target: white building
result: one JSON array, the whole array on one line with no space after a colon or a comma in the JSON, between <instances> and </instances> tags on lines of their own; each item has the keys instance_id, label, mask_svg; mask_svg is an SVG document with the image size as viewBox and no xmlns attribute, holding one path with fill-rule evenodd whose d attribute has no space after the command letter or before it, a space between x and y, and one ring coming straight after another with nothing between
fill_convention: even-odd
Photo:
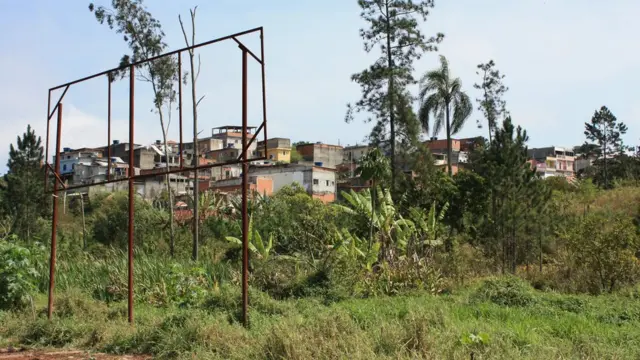
<instances>
[{"instance_id":1,"label":"white building","mask_svg":"<svg viewBox=\"0 0 640 360\"><path fill-rule=\"evenodd\" d=\"M100 183L107 181L107 170L108 164L107 160L102 158L89 163L79 162L74 169L72 180L73 185L80 185ZM111 179L116 179L126 177L128 174L129 165L120 158L118 157L111 157ZM139 174L139 169L134 168L135 174Z\"/></svg>"},{"instance_id":2,"label":"white building","mask_svg":"<svg viewBox=\"0 0 640 360\"><path fill-rule=\"evenodd\" d=\"M91 165L93 161L102 157L102 153L100 150L87 148L78 149L64 148L62 153L60 153L60 175L63 176L67 175L68 176L73 174L75 168L78 164ZM55 164L55 156L54 154L52 163Z\"/></svg>"},{"instance_id":3,"label":"white building","mask_svg":"<svg viewBox=\"0 0 640 360\"><path fill-rule=\"evenodd\" d=\"M336 184L336 170L317 166L293 164L278 165L259 167L252 167L249 172L253 176L267 176L271 178L273 182L273 193L286 186L295 183L299 184L312 196L326 202L330 202L335 201L337 185Z\"/></svg>"}]
</instances>

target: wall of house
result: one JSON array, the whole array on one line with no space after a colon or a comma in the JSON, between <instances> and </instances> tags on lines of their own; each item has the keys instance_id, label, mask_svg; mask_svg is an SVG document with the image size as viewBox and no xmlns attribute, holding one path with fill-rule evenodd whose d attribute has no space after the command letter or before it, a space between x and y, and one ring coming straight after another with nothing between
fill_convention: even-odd
<instances>
[{"instance_id":1,"label":"wall of house","mask_svg":"<svg viewBox=\"0 0 640 360\"><path fill-rule=\"evenodd\" d=\"M304 173L304 184L308 191L312 194L322 195L323 194L331 193L335 194L336 188L336 181L335 172L331 171L326 171L315 168L308 169Z\"/></svg>"},{"instance_id":2,"label":"wall of house","mask_svg":"<svg viewBox=\"0 0 640 360\"><path fill-rule=\"evenodd\" d=\"M114 157L119 157L126 161L128 161L128 156L129 144L127 143L120 143L118 144L112 144L111 147L111 156ZM103 156L108 156L107 151L107 149L103 149Z\"/></svg>"},{"instance_id":3,"label":"wall of house","mask_svg":"<svg viewBox=\"0 0 640 360\"><path fill-rule=\"evenodd\" d=\"M102 153L99 151L72 151L68 152L63 152L60 156L60 175L69 175L73 173L75 168L78 164L82 164L89 165L93 162L93 160L102 156ZM55 156L53 156L53 160L52 164L55 164Z\"/></svg>"},{"instance_id":4,"label":"wall of house","mask_svg":"<svg viewBox=\"0 0 640 360\"><path fill-rule=\"evenodd\" d=\"M134 150L134 166L144 170L151 169L155 168L155 155L156 155L154 151L149 149L142 148L140 149ZM126 162L128 162L128 156L122 159Z\"/></svg>"},{"instance_id":5,"label":"wall of house","mask_svg":"<svg viewBox=\"0 0 640 360\"><path fill-rule=\"evenodd\" d=\"M273 192L276 192L282 188L286 186L290 185L294 183L298 183L305 188L305 190L309 191L308 184L304 184L304 171L300 170L296 170L296 171L276 172L269 174L260 174L271 177L273 184Z\"/></svg>"},{"instance_id":6,"label":"wall of house","mask_svg":"<svg viewBox=\"0 0 640 360\"><path fill-rule=\"evenodd\" d=\"M269 148L271 149L267 149L267 159L274 161L279 161L289 163L290 161L290 149L282 148Z\"/></svg>"},{"instance_id":7,"label":"wall of house","mask_svg":"<svg viewBox=\"0 0 640 360\"><path fill-rule=\"evenodd\" d=\"M360 147L348 147L344 149L343 154L344 154L343 158L343 162L358 162L368 151L369 150L367 146L362 146Z\"/></svg>"},{"instance_id":8,"label":"wall of house","mask_svg":"<svg viewBox=\"0 0 640 360\"><path fill-rule=\"evenodd\" d=\"M273 179L268 176L249 176L249 182L248 191L251 193L256 192L262 195L269 196L273 194ZM215 182L212 188L218 191L225 192L237 192L241 191L242 182L242 178L237 178L233 179L225 180Z\"/></svg>"},{"instance_id":9,"label":"wall of house","mask_svg":"<svg viewBox=\"0 0 640 360\"><path fill-rule=\"evenodd\" d=\"M308 190L304 183L304 171L309 168L302 166L296 166L289 165L285 166L271 166L255 168L250 168L250 176L259 176L270 177L273 182L273 192L276 192L283 187L296 182L302 186L308 191Z\"/></svg>"},{"instance_id":10,"label":"wall of house","mask_svg":"<svg viewBox=\"0 0 640 360\"><path fill-rule=\"evenodd\" d=\"M75 166L78 162L78 153L68 154L62 153L60 157L60 167L59 171L60 175L64 175L73 173ZM55 164L55 155L54 157L53 164Z\"/></svg>"},{"instance_id":11,"label":"wall of house","mask_svg":"<svg viewBox=\"0 0 640 360\"><path fill-rule=\"evenodd\" d=\"M331 147L325 148L321 147L314 150L314 157L313 162L316 163L321 162L323 167L334 168L338 165L342 163L343 157L342 149L338 147Z\"/></svg>"},{"instance_id":12,"label":"wall of house","mask_svg":"<svg viewBox=\"0 0 640 360\"><path fill-rule=\"evenodd\" d=\"M323 194L313 194L312 197L321 201L326 204L334 202L336 199L336 194L334 193L325 193Z\"/></svg>"},{"instance_id":13,"label":"wall of house","mask_svg":"<svg viewBox=\"0 0 640 360\"><path fill-rule=\"evenodd\" d=\"M222 143L222 148L226 148L230 147L238 149L242 148L242 132L225 132L221 133L213 134L212 138L220 140ZM254 141L248 148L249 154L252 154L256 149L257 145L257 141ZM248 133L247 136L248 142L253 136L253 134Z\"/></svg>"},{"instance_id":14,"label":"wall of house","mask_svg":"<svg viewBox=\"0 0 640 360\"><path fill-rule=\"evenodd\" d=\"M425 143L429 149L433 152L446 152L448 147L447 143L447 139L442 139L438 140L432 140L425 142ZM451 148L452 148L452 152L459 151L460 151L460 144L461 146L460 140L454 139L452 139L452 143Z\"/></svg>"},{"instance_id":15,"label":"wall of house","mask_svg":"<svg viewBox=\"0 0 640 360\"><path fill-rule=\"evenodd\" d=\"M343 162L343 147L334 145L322 144L306 144L304 145L299 145L297 148L298 153L302 156L304 162L312 165L321 161L323 167L334 168Z\"/></svg>"},{"instance_id":16,"label":"wall of house","mask_svg":"<svg viewBox=\"0 0 640 360\"><path fill-rule=\"evenodd\" d=\"M166 190L166 185L164 180L164 176L147 178L141 182L140 193L145 199L152 199L160 195L162 192ZM172 177L170 183L171 188L174 194L179 195L193 192L193 181L177 177Z\"/></svg>"},{"instance_id":17,"label":"wall of house","mask_svg":"<svg viewBox=\"0 0 640 360\"><path fill-rule=\"evenodd\" d=\"M239 177L242 171L241 164L235 164L231 165L213 167L211 173L212 180L220 180Z\"/></svg>"}]
</instances>

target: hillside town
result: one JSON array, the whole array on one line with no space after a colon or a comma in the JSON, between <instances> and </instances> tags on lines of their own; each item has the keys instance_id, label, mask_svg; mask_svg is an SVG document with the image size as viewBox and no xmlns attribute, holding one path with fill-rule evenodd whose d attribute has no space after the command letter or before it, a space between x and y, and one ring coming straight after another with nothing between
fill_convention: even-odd
<instances>
[{"instance_id":1,"label":"hillside town","mask_svg":"<svg viewBox=\"0 0 640 360\"><path fill-rule=\"evenodd\" d=\"M267 158L250 162L248 191L268 196L285 186L297 183L305 189L309 195L326 203L334 202L342 191L366 189L371 185L357 176L357 163L370 150L368 145L343 146L318 142L292 144L289 138L274 137L265 141L256 141L249 144L248 153L251 158ZM83 188L82 185L95 184L126 177L131 166L128 162L130 143L114 140L110 146L75 149L65 147L60 155L60 175L67 185L75 187L78 193L86 194L90 191L112 191L126 188L126 182L112 182L96 187ZM198 139L198 162L199 166L224 164L199 171L197 183L201 191L215 191L223 193L232 193L241 190L242 164L225 164L240 157L242 152L242 129L237 125L212 128L211 136ZM166 149L162 141L158 140L151 144L134 144L134 174L158 174L135 183L136 192L148 201L157 197L166 189L166 168L173 170L192 167L194 163L194 142L184 143L182 152L178 142L169 139ZM561 176L572 182L578 172L591 165L593 159L577 156L571 148L548 146L550 147L528 149L529 162L542 178ZM468 163L470 151L485 141L482 137L452 139L452 173L456 173ZM169 174L170 186L176 198L176 209L186 206L186 200L193 189L195 181L192 171ZM447 140L432 138L424 143L431 152L436 166L446 171L447 159ZM256 128L249 127L248 139Z\"/></svg>"}]
</instances>

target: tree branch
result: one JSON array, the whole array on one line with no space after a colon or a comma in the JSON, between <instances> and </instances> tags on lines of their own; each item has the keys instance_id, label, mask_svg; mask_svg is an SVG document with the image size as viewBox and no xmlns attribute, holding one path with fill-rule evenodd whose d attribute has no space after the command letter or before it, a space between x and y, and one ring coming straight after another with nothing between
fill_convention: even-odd
<instances>
[{"instance_id":1,"label":"tree branch","mask_svg":"<svg viewBox=\"0 0 640 360\"><path fill-rule=\"evenodd\" d=\"M198 55L198 69L195 75L195 80L197 81L199 77L201 68L201 61L200 52Z\"/></svg>"},{"instance_id":2,"label":"tree branch","mask_svg":"<svg viewBox=\"0 0 640 360\"><path fill-rule=\"evenodd\" d=\"M203 95L196 103L196 107L198 106L201 101L205 98L205 95Z\"/></svg>"},{"instance_id":3,"label":"tree branch","mask_svg":"<svg viewBox=\"0 0 640 360\"><path fill-rule=\"evenodd\" d=\"M184 27L183 21L181 19L181 15L178 15L179 22L181 27L181 31L182 31L186 46L188 47L191 46L189 43L187 36L186 31ZM193 49L189 49L188 52L189 50L190 56L191 54Z\"/></svg>"}]
</instances>

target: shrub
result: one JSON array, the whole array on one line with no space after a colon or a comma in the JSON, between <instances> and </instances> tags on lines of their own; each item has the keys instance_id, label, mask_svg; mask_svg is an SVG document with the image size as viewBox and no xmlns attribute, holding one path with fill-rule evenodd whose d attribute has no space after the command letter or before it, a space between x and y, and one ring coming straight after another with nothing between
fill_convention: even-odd
<instances>
[{"instance_id":1,"label":"shrub","mask_svg":"<svg viewBox=\"0 0 640 360\"><path fill-rule=\"evenodd\" d=\"M637 282L640 276L640 264L637 258L636 254L640 247L640 240L631 218L622 214L609 215L602 213L591 213L569 230L565 236L568 241L569 248L574 257L573 266L580 272L588 274L586 278L594 292L612 292L622 285L633 284Z\"/></svg>"},{"instance_id":2,"label":"shrub","mask_svg":"<svg viewBox=\"0 0 640 360\"><path fill-rule=\"evenodd\" d=\"M207 292L208 282L204 268L196 267L185 269L178 264L172 264L168 276L166 283L166 289L169 301L176 304L181 307L189 307L199 305L204 299Z\"/></svg>"},{"instance_id":3,"label":"shrub","mask_svg":"<svg viewBox=\"0 0 640 360\"><path fill-rule=\"evenodd\" d=\"M7 309L22 308L30 303L32 294L36 291L37 275L38 275L30 258L31 256L29 249L1 240L0 241L0 309Z\"/></svg>"},{"instance_id":4,"label":"shrub","mask_svg":"<svg viewBox=\"0 0 640 360\"><path fill-rule=\"evenodd\" d=\"M536 303L536 297L530 285L521 279L514 277L506 277L488 280L485 280L479 287L471 297L472 302L483 302L488 301L501 306L528 306Z\"/></svg>"},{"instance_id":5,"label":"shrub","mask_svg":"<svg viewBox=\"0 0 640 360\"><path fill-rule=\"evenodd\" d=\"M318 257L326 250L327 239L333 234L340 220L337 210L333 207L325 205L320 201L309 196L301 186L296 184L290 187L285 187L279 191L262 206L256 210L254 227L261 234L274 234L275 253L291 255L298 253Z\"/></svg>"},{"instance_id":6,"label":"shrub","mask_svg":"<svg viewBox=\"0 0 640 360\"><path fill-rule=\"evenodd\" d=\"M550 304L562 310L569 312L577 313L581 313L585 311L587 307L588 303L587 301L581 298L573 296L563 296L553 299L549 300Z\"/></svg>"},{"instance_id":7,"label":"shrub","mask_svg":"<svg viewBox=\"0 0 640 360\"><path fill-rule=\"evenodd\" d=\"M113 245L121 248L125 248L128 241L127 231L128 227L128 199L126 193L114 193L100 201L100 205L94 212L91 219L93 225L92 234L95 241L107 245ZM168 215L164 211L155 208L138 197L135 197L135 209L134 228L137 246L141 245L145 247L157 247L157 238L161 236L163 225L167 223Z\"/></svg>"},{"instance_id":8,"label":"shrub","mask_svg":"<svg viewBox=\"0 0 640 360\"><path fill-rule=\"evenodd\" d=\"M384 262L378 270L370 274L365 282L368 286L365 290L367 295L376 295L380 294L389 295L394 295L412 291L425 291L432 294L440 294L444 289L444 283L443 278L439 269L435 267L433 262L429 262L427 258L412 258L403 257L391 263Z\"/></svg>"}]
</instances>

